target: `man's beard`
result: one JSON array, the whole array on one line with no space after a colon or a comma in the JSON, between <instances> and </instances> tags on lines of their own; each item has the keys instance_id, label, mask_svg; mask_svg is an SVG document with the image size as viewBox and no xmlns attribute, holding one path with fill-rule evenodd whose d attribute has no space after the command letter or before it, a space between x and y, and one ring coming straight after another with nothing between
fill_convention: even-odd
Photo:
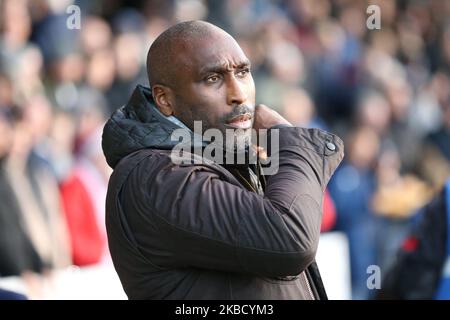
<instances>
[{"instance_id":1,"label":"man's beard","mask_svg":"<svg viewBox=\"0 0 450 320\"><path fill-rule=\"evenodd\" d=\"M220 122L225 130L222 129L226 143L224 145L224 150L227 152L239 153L247 151L251 145L252 141L252 130L254 115L254 108L243 104L238 106L233 106L233 111L227 114L220 119ZM247 128L236 128L231 125L229 121L240 117L244 117L250 121L250 126Z\"/></svg>"},{"instance_id":2,"label":"man's beard","mask_svg":"<svg viewBox=\"0 0 450 320\"><path fill-rule=\"evenodd\" d=\"M234 106L233 111L219 118L216 123L211 123L208 118L206 118L204 114L197 112L195 107L190 107L186 106L181 109L184 110L190 110L190 112L180 115L180 120L188 126L194 132L193 121L201 121L202 127L202 134L203 138L206 143L219 144L219 141L216 141L205 138L205 132L210 129L218 129L222 134L222 145L217 145L217 147L221 147L225 152L239 153L248 151L252 143L252 129L254 117L254 108L246 105L242 105L238 106ZM243 129L237 129L227 124L231 120L245 115L251 119L251 124L249 128ZM190 118L189 120L185 118Z\"/></svg>"}]
</instances>

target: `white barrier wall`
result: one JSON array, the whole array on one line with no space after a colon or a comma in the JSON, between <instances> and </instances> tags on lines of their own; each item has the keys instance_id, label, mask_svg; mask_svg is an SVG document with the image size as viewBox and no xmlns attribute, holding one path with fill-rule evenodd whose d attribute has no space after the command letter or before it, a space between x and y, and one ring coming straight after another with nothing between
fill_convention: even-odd
<instances>
[{"instance_id":1,"label":"white barrier wall","mask_svg":"<svg viewBox=\"0 0 450 320\"><path fill-rule=\"evenodd\" d=\"M351 299L351 288L350 265L348 243L347 237L341 232L329 232L321 235L318 248L316 259L329 300L347 300Z\"/></svg>"},{"instance_id":2,"label":"white barrier wall","mask_svg":"<svg viewBox=\"0 0 450 320\"><path fill-rule=\"evenodd\" d=\"M49 277L42 277L34 279L28 279L28 286L26 286L22 278L16 277L0 278L0 288L14 291L25 294L31 299L39 299L78 300L120 300L127 299L117 275L112 265L107 265L103 266L97 266L78 268L80 267L73 266L66 269L56 271Z\"/></svg>"}]
</instances>

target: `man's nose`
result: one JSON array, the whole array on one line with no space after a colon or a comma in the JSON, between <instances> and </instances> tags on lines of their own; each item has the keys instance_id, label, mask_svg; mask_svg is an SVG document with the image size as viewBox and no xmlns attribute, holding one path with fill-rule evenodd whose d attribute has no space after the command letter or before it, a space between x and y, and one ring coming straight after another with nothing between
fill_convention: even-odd
<instances>
[{"instance_id":1,"label":"man's nose","mask_svg":"<svg viewBox=\"0 0 450 320\"><path fill-rule=\"evenodd\" d=\"M248 98L248 96L246 92L246 88L245 84L241 82L237 79L233 77L230 78L228 82L227 87L227 104L230 105L240 105L244 103L245 103Z\"/></svg>"}]
</instances>

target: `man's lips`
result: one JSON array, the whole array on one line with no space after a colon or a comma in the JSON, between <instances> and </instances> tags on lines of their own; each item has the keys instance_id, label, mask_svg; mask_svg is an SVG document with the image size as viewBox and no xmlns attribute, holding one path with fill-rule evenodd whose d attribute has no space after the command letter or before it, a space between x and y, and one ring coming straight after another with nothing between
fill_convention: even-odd
<instances>
[{"instance_id":1,"label":"man's lips","mask_svg":"<svg viewBox=\"0 0 450 320\"><path fill-rule=\"evenodd\" d=\"M226 124L227 127L231 127L237 129L247 129L251 127L252 126L252 122L251 121L252 117L251 114L245 113L247 114L240 115L229 120Z\"/></svg>"}]
</instances>

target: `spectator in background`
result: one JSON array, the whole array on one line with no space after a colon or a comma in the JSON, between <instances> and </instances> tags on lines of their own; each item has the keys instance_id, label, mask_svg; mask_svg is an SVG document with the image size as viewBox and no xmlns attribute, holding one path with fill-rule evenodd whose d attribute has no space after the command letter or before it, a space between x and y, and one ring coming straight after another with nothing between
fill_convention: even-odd
<instances>
[{"instance_id":1,"label":"spectator in background","mask_svg":"<svg viewBox=\"0 0 450 320\"><path fill-rule=\"evenodd\" d=\"M5 0L0 4L1 8L1 28L2 32L0 38L0 50L1 66L4 72L6 72L13 79L15 75L14 69L17 66L23 52L30 47L34 47L36 46L28 41L31 31L31 18L27 6L27 2L24 0L12 1L14 0Z\"/></svg>"},{"instance_id":2,"label":"spectator in background","mask_svg":"<svg viewBox=\"0 0 450 320\"><path fill-rule=\"evenodd\" d=\"M449 270L450 254L450 179L448 179L445 187L425 206L412 215L408 232L399 248L397 249L394 262L384 274L381 289L376 295L376 299L406 299L410 300L423 299L435 299L446 300L450 299L450 274Z\"/></svg>"},{"instance_id":3,"label":"spectator in background","mask_svg":"<svg viewBox=\"0 0 450 320\"><path fill-rule=\"evenodd\" d=\"M3 108L0 111L0 197L1 195L0 205L0 277L11 276L20 276L26 272L41 272L43 268L43 263L30 239L27 231L24 227L23 214L19 205L19 202L11 185L9 176L6 171L6 162L10 151L13 138L13 129L14 121L10 118L14 116L9 109Z\"/></svg>"},{"instance_id":4,"label":"spectator in background","mask_svg":"<svg viewBox=\"0 0 450 320\"><path fill-rule=\"evenodd\" d=\"M104 158L101 147L101 132L106 119L106 101L100 93L93 89L85 88L82 92L77 116L78 122L76 133L76 160L70 174L62 183L61 188L63 204L70 235L73 264L81 266L110 262L110 256L106 241L106 231L104 223L105 217L104 200L106 196L107 183L111 172Z\"/></svg>"},{"instance_id":5,"label":"spectator in background","mask_svg":"<svg viewBox=\"0 0 450 320\"><path fill-rule=\"evenodd\" d=\"M293 88L288 88L284 90L281 99L282 104L281 107L281 111L284 117L291 123L297 126L304 127L314 127L314 122L316 115L316 111L315 106L311 98L308 93L304 90L295 87Z\"/></svg>"},{"instance_id":6,"label":"spectator in background","mask_svg":"<svg viewBox=\"0 0 450 320\"><path fill-rule=\"evenodd\" d=\"M436 92L437 102L441 108L442 114L440 126L433 130L425 137L421 152L422 157L419 163L420 171L422 175L435 189L439 189L444 183L446 177L450 176L450 89L450 78L448 75L441 73L437 73L433 80L432 89Z\"/></svg>"},{"instance_id":7,"label":"spectator in background","mask_svg":"<svg viewBox=\"0 0 450 320\"><path fill-rule=\"evenodd\" d=\"M40 255L30 235L26 225L25 216L20 205L20 200L13 188L13 184L7 168L11 149L13 141L14 129L18 117L20 117L20 110L15 107L7 108L3 106L0 110L0 218L0 277L9 277L13 276L22 278L24 284L26 295L31 298L42 298L42 290L38 275L46 269L47 265ZM23 299L24 297L12 292L0 291L0 299Z\"/></svg>"},{"instance_id":8,"label":"spectator in background","mask_svg":"<svg viewBox=\"0 0 450 320\"><path fill-rule=\"evenodd\" d=\"M376 186L375 166L376 158L379 148L379 140L374 131L368 128L358 127L349 133L349 137L346 142L347 150L346 158L335 174L334 179L328 184L331 195L336 204L337 216L336 230L343 231L347 236L349 241L350 263L352 286L352 299L368 299L369 291L366 284L367 276L367 266L377 263L376 230L376 222L374 214L371 208L371 198Z\"/></svg>"},{"instance_id":9,"label":"spectator in background","mask_svg":"<svg viewBox=\"0 0 450 320\"><path fill-rule=\"evenodd\" d=\"M138 32L127 32L118 34L114 42L113 47L115 56L116 72L114 80L110 89L107 90L106 95L108 102L109 109L108 115L115 111L113 105L123 105L127 102L124 97L129 96L137 84L147 82L145 74L145 70L142 66L144 53L146 48L143 47L143 38ZM130 19L133 17L129 17L125 19Z\"/></svg>"},{"instance_id":10,"label":"spectator in background","mask_svg":"<svg viewBox=\"0 0 450 320\"><path fill-rule=\"evenodd\" d=\"M61 210L59 193L56 178L46 159L36 152L34 148L43 137L44 131L40 130L47 130L41 121L46 121L45 112L50 112L42 97L35 97L27 107L33 108L33 112L29 109L23 111L24 115L16 121L13 132L11 149L6 164L7 172L13 190L18 200L19 206L23 215L24 225L31 240L46 268L59 268L67 266L71 263L66 226ZM40 116L34 119L35 114ZM38 110L38 103L41 104Z\"/></svg>"},{"instance_id":11,"label":"spectator in background","mask_svg":"<svg viewBox=\"0 0 450 320\"><path fill-rule=\"evenodd\" d=\"M397 115L394 116L394 108L383 92L370 89L362 91L355 117L356 123L369 129L375 133L379 146L372 164L372 171L374 182L371 196L366 199L368 208L377 215L374 238L377 264L383 267L390 263L392 254L405 232L405 226L404 219L414 207L418 207L427 201L430 192L424 184L410 172L414 159L409 159L407 145L417 141L408 136L409 129L405 123L404 112L397 111ZM404 99L398 99L396 103L401 104L406 108ZM405 147L398 145L403 138ZM401 138L401 127L406 137ZM404 150L403 161L401 155L401 150ZM403 117L400 122L394 120Z\"/></svg>"}]
</instances>

